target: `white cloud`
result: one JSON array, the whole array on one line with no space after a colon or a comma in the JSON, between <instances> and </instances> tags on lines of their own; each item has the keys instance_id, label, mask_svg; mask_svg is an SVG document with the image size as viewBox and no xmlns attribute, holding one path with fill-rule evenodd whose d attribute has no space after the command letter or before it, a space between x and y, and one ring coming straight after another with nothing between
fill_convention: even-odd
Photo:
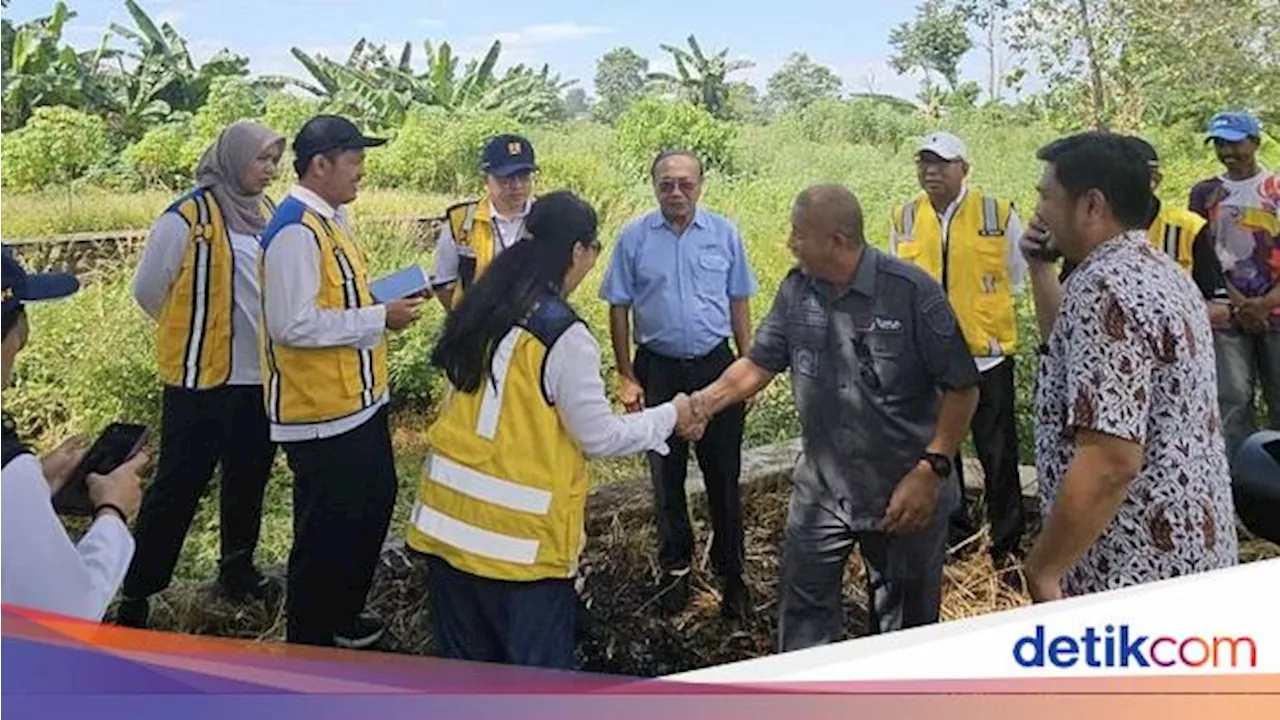
<instances>
[{"instance_id":1,"label":"white cloud","mask_svg":"<svg viewBox=\"0 0 1280 720\"><path fill-rule=\"evenodd\" d=\"M537 24L497 33L472 35L453 46L457 55L464 57L480 57L486 53L495 40L500 41L502 46L498 65L503 68L519 64L540 65L545 61L546 52L541 51L548 46L575 41L613 32L612 28L568 22Z\"/></svg>"},{"instance_id":2,"label":"white cloud","mask_svg":"<svg viewBox=\"0 0 1280 720\"><path fill-rule=\"evenodd\" d=\"M587 25L571 22L533 25L511 31L498 32L495 36L505 47L524 46L535 46L577 40L591 36L612 32L611 28Z\"/></svg>"},{"instance_id":3,"label":"white cloud","mask_svg":"<svg viewBox=\"0 0 1280 720\"><path fill-rule=\"evenodd\" d=\"M419 18L415 24L421 27L438 28L444 27L446 24L444 20L433 18Z\"/></svg>"}]
</instances>

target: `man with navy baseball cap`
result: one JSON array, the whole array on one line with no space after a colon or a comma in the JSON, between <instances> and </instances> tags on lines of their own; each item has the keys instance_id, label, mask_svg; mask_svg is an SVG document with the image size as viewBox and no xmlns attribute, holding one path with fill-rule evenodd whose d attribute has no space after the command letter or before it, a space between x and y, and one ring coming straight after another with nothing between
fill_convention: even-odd
<instances>
[{"instance_id":1,"label":"man with navy baseball cap","mask_svg":"<svg viewBox=\"0 0 1280 720\"><path fill-rule=\"evenodd\" d=\"M4 603L94 621L100 621L126 575L135 547L129 528L141 502L139 470L148 460L143 452L105 476L90 472L85 481L93 510L89 527L77 542L72 539L58 518L51 499L68 483L88 449L85 437L73 437L41 459L20 440L15 426L6 418L3 424L3 474L0 527L4 569L0 597ZM3 249L3 386L10 386L17 355L25 348L30 334L25 304L67 297L79 290L79 281L70 274L27 274L8 246Z\"/></svg>"},{"instance_id":2,"label":"man with navy baseball cap","mask_svg":"<svg viewBox=\"0 0 1280 720\"><path fill-rule=\"evenodd\" d=\"M61 273L35 274L28 274L17 261L10 247L4 247L3 252L3 332L5 337L24 314L24 303L62 298L74 294L79 288L79 281L74 275Z\"/></svg>"},{"instance_id":3,"label":"man with navy baseball cap","mask_svg":"<svg viewBox=\"0 0 1280 720\"><path fill-rule=\"evenodd\" d=\"M435 294L447 310L456 305L469 285L477 279L496 255L523 238L526 217L533 200L533 179L537 166L533 145L524 137L512 134L501 134L489 139L481 152L480 169L484 175L486 190L480 198L455 204L446 210L446 220L436 243L433 283Z\"/></svg>"},{"instance_id":4,"label":"man with navy baseball cap","mask_svg":"<svg viewBox=\"0 0 1280 720\"><path fill-rule=\"evenodd\" d=\"M1280 176L1261 167L1257 158L1262 136L1261 124L1255 116L1243 111L1228 111L1215 114L1207 126L1206 141L1211 143L1226 172L1197 184L1191 189L1189 207L1208 221L1208 232L1222 272L1220 287L1209 301L1209 313L1214 330L1220 413L1229 457L1234 460L1244 441L1259 429L1254 402L1256 377L1267 403L1271 429L1280 429Z\"/></svg>"}]
</instances>

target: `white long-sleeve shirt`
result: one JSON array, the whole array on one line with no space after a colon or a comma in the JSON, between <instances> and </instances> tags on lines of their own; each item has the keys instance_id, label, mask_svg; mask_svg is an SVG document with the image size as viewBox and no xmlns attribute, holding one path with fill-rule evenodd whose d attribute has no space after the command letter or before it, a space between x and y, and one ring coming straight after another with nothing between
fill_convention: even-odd
<instances>
[{"instance_id":1,"label":"white long-sleeve shirt","mask_svg":"<svg viewBox=\"0 0 1280 720\"><path fill-rule=\"evenodd\" d=\"M598 457L620 456L651 450L666 454L669 450L666 443L676 424L677 414L673 403L667 403L636 413L620 415L615 414L607 399L600 366L601 347L584 325L576 323L559 337L548 352L543 379L546 394L554 403L561 421L585 454Z\"/></svg>"},{"instance_id":2,"label":"white long-sleeve shirt","mask_svg":"<svg viewBox=\"0 0 1280 720\"><path fill-rule=\"evenodd\" d=\"M385 331L385 307L380 304L351 310L321 309L316 303L321 281L320 255L312 231L299 223L283 227L272 239L265 252L264 265L263 303L265 310L265 330L276 345L296 348L349 347L371 349L377 345ZM271 438L274 442L293 442L332 437L349 431L367 422L389 399L385 392L373 405L351 416L323 423L283 425L272 423ZM351 233L345 208L334 208L316 193L296 185L289 193L317 213Z\"/></svg>"},{"instance_id":3,"label":"white long-sleeve shirt","mask_svg":"<svg viewBox=\"0 0 1280 720\"><path fill-rule=\"evenodd\" d=\"M124 579L134 552L134 541L126 524L114 514L108 513L96 519L79 542L74 544L53 509L51 491L40 462L33 454L16 456L3 470L0 510L3 561L0 565L0 591L4 603L90 620L101 620Z\"/></svg>"},{"instance_id":4,"label":"white long-sleeve shirt","mask_svg":"<svg viewBox=\"0 0 1280 720\"><path fill-rule=\"evenodd\" d=\"M260 296L258 269L261 246L258 237L229 231L234 261L234 305L232 319L232 362L228 385L256 385L261 383L260 357L258 344ZM179 274L188 244L188 225L181 215L175 211L165 213L154 223L146 241L133 282L133 294L140 307L153 319L158 320L165 301Z\"/></svg>"}]
</instances>

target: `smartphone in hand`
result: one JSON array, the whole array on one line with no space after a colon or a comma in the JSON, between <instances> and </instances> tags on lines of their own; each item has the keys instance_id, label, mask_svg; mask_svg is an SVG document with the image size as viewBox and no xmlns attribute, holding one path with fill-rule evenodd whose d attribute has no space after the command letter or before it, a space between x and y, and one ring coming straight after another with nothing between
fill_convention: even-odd
<instances>
[{"instance_id":1,"label":"smartphone in hand","mask_svg":"<svg viewBox=\"0 0 1280 720\"><path fill-rule=\"evenodd\" d=\"M102 475L108 474L135 456L141 449L149 435L149 430L145 425L122 423L113 423L106 428L96 440L67 481L53 499L54 510L61 515L88 517L93 514L94 508L88 492L86 480L90 473Z\"/></svg>"}]
</instances>

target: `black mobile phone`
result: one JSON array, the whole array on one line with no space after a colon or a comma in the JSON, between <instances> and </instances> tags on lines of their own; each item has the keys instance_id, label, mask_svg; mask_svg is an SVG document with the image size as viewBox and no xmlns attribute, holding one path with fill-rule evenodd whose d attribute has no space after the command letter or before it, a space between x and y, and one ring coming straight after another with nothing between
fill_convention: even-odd
<instances>
[{"instance_id":1,"label":"black mobile phone","mask_svg":"<svg viewBox=\"0 0 1280 720\"><path fill-rule=\"evenodd\" d=\"M101 433L67 481L53 499L54 508L59 514L74 516L91 516L95 508L89 496L86 480L89 473L104 475L108 474L135 456L140 451L150 432L144 424L112 423Z\"/></svg>"}]
</instances>

